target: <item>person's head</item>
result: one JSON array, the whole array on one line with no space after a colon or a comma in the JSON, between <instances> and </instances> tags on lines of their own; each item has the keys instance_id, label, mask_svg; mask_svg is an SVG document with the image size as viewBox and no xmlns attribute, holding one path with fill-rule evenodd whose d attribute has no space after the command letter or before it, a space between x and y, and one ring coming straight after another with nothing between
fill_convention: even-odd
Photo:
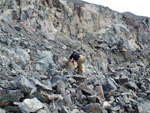
<instances>
[{"instance_id":1,"label":"person's head","mask_svg":"<svg viewBox=\"0 0 150 113\"><path fill-rule=\"evenodd\" d=\"M74 49L72 53L76 53L76 51Z\"/></svg>"}]
</instances>

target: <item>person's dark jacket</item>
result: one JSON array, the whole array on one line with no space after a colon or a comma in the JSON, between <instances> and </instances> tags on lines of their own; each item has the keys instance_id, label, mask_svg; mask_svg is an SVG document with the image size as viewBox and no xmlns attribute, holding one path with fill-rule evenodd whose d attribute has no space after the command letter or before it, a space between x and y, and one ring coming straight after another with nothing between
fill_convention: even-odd
<instances>
[{"instance_id":1,"label":"person's dark jacket","mask_svg":"<svg viewBox=\"0 0 150 113\"><path fill-rule=\"evenodd\" d=\"M76 61L78 60L81 54L82 53L72 53L69 59L73 59L72 58Z\"/></svg>"}]
</instances>

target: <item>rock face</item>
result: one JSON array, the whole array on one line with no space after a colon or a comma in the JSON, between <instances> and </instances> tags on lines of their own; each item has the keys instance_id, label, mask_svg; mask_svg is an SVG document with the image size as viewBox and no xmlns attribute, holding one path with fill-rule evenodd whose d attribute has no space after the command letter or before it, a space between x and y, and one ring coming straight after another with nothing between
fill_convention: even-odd
<instances>
[{"instance_id":1,"label":"rock face","mask_svg":"<svg viewBox=\"0 0 150 113\"><path fill-rule=\"evenodd\" d=\"M122 112L137 113L144 113L149 111L150 95L149 77L150 73L150 55L150 18L135 15L128 12L124 13L117 12L105 7L87 3L79 0L1 0L0 3L0 112L5 113L21 113L19 112L26 113L32 112L43 113L56 113L60 112L65 113L84 113L88 112L97 113L104 113L113 112L118 113ZM69 57L73 50L80 52L87 57L84 65L85 71L85 75L77 74L77 65L74 63L74 72L71 72L71 69L67 68L67 62Z\"/></svg>"}]
</instances>

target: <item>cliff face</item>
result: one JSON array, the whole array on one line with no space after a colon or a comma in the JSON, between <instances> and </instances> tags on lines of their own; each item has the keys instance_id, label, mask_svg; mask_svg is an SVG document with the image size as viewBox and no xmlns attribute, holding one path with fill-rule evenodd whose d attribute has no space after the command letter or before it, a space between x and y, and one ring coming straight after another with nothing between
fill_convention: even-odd
<instances>
[{"instance_id":1,"label":"cliff face","mask_svg":"<svg viewBox=\"0 0 150 113\"><path fill-rule=\"evenodd\" d=\"M137 16L127 12L123 14L102 6L91 4L77 0L0 0L0 58L1 59L0 66L0 96L0 107L1 107L0 111L16 112L34 112L39 110L39 113L48 112L59 112L59 111L67 113L88 112L96 113L95 109L102 112L116 111L137 112L145 112L144 110L148 111L149 102L144 101L150 99L149 90L149 78L150 30L150 18ZM85 75L87 79L83 82L75 79L83 79L81 75L78 75L74 78L67 78L67 75L70 74L66 68L66 61L74 49L82 53L86 56L86 61L84 65L86 73ZM38 104L39 108L29 109L29 105L32 101ZM104 107L104 103L108 102L112 103L106 108ZM66 111L68 106L70 111ZM11 94L12 98L8 98ZM57 104L61 101L61 105Z\"/></svg>"}]
</instances>

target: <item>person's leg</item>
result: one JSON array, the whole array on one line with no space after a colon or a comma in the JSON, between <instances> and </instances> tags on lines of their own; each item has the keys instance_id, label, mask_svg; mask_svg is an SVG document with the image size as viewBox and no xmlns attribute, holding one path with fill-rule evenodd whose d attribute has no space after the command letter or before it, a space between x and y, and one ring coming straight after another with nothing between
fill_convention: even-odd
<instances>
[{"instance_id":1,"label":"person's leg","mask_svg":"<svg viewBox=\"0 0 150 113\"><path fill-rule=\"evenodd\" d=\"M78 73L81 74L83 73L83 67L81 62L79 62L78 65Z\"/></svg>"},{"instance_id":2,"label":"person's leg","mask_svg":"<svg viewBox=\"0 0 150 113\"><path fill-rule=\"evenodd\" d=\"M77 60L78 68L78 73L80 74L84 74L85 73L84 70L83 64L85 61L85 57L81 55L79 59Z\"/></svg>"}]
</instances>

